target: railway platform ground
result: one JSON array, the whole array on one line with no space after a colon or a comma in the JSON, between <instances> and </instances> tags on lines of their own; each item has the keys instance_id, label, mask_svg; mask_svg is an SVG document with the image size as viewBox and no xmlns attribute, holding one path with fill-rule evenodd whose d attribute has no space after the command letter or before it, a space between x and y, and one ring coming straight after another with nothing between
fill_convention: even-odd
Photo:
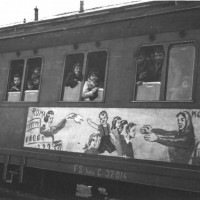
<instances>
[{"instance_id":1,"label":"railway platform ground","mask_svg":"<svg viewBox=\"0 0 200 200\"><path fill-rule=\"evenodd\" d=\"M42 195L38 195L23 191L19 189L11 188L5 188L0 186L0 200L133 200L131 199L138 200L147 200L145 199L152 200L179 200L179 199L184 200L188 199L191 200L199 200L200 198L200 194L198 193L189 192L183 191L179 191L164 189L159 189L159 188L152 190L153 189L149 190L145 186L143 192L141 191L136 190L134 195L129 195L123 194L125 195L118 197L120 196L107 197L103 195L94 197L88 196L83 194L81 198L81 195L72 197L73 196L58 197L57 195L49 197L44 196ZM83 188L83 192L85 192L85 188Z\"/></svg>"}]
</instances>

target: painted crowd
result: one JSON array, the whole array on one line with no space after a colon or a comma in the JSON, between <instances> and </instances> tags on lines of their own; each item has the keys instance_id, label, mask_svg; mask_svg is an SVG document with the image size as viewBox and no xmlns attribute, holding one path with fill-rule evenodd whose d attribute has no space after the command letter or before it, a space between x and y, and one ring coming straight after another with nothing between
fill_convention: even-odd
<instances>
[{"instance_id":1,"label":"painted crowd","mask_svg":"<svg viewBox=\"0 0 200 200\"><path fill-rule=\"evenodd\" d=\"M92 109L70 108L71 113L67 108L30 108L28 117L24 143L25 147L39 148L91 154L139 159L179 163L190 164L199 164L200 156L200 151L199 147L200 135L198 131L200 124L197 117L192 117L191 111L172 110L170 111L151 109L153 110L125 109ZM41 122L36 125L36 120ZM34 121L35 126L31 125ZM34 140L34 135L36 135Z\"/></svg>"}]
</instances>

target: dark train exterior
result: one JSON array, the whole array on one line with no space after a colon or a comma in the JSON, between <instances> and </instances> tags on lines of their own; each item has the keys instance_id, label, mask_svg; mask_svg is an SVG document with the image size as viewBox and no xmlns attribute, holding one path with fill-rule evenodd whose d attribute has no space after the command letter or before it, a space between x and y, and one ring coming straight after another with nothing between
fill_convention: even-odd
<instances>
[{"instance_id":1,"label":"dark train exterior","mask_svg":"<svg viewBox=\"0 0 200 200\"><path fill-rule=\"evenodd\" d=\"M37 21L13 26L0 29L0 122L1 126L0 139L0 157L2 180L6 181L13 166L19 166L19 181L23 182L30 178L30 174L36 173L38 177L42 177L45 173L65 173L76 183L93 179L95 183L99 182L103 184L113 179L121 183L135 183L160 187L200 192L200 152L199 148L200 134L199 130L200 124L200 71L199 67L200 27L199 21L200 15L200 2L174 2L168 1L143 3L96 11L79 13L48 20ZM152 55L157 48L161 49L163 56L162 68L159 76L145 81L138 79L138 67L135 61L136 52L143 51L150 64ZM94 67L98 74L98 101L82 93L89 83L90 73ZM81 75L74 85L67 85L66 79L75 76L71 73L78 62ZM190 87L186 84L185 88L190 88L187 92L181 95L181 89L174 89L182 78L190 81ZM134 136L126 138L130 131L134 125ZM29 92L28 83L30 79L33 85ZM33 74L36 66L40 75ZM79 87L79 91L74 93L74 87ZM99 139L97 147L92 142ZM17 79L20 79L20 87L17 87ZM34 86L36 79L40 80L38 85ZM167 138L169 133L173 137ZM138 84L138 80L144 83ZM118 128L117 122L121 123Z\"/></svg>"}]
</instances>

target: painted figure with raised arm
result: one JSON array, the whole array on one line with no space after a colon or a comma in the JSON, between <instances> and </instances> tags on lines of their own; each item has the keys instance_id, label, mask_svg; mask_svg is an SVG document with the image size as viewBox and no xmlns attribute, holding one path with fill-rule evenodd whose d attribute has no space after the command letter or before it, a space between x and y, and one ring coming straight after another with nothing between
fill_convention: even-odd
<instances>
[{"instance_id":1,"label":"painted figure with raised arm","mask_svg":"<svg viewBox=\"0 0 200 200\"><path fill-rule=\"evenodd\" d=\"M108 115L106 111L101 111L99 115L100 123L99 125L95 123L89 118L87 120L88 124L92 127L99 131L100 133L101 139L100 144L98 148L98 152L100 153L104 153L105 151L109 151L107 152L111 153L116 150L110 139L110 126L107 121L108 121Z\"/></svg>"},{"instance_id":2,"label":"painted figure with raised arm","mask_svg":"<svg viewBox=\"0 0 200 200\"><path fill-rule=\"evenodd\" d=\"M143 128L147 134L145 134L144 138L146 141L159 143L168 147L168 151L170 159L171 162L180 163L184 163L188 164L190 160L195 147L195 138L194 129L192 121L192 117L188 111L183 111L185 112L179 112L176 117L177 117L178 130L170 131L165 130L161 129L152 129L151 126L144 126Z\"/></svg>"},{"instance_id":3,"label":"painted figure with raised arm","mask_svg":"<svg viewBox=\"0 0 200 200\"><path fill-rule=\"evenodd\" d=\"M44 118L45 125L44 123L40 129L40 133L46 137L50 137L52 138L52 142L54 145L58 145L57 144L62 141L55 141L54 139L54 135L58 133L64 127L66 123L69 119L73 119L76 123L81 123L83 120L81 116L74 113L71 113L69 114L62 120L56 125L52 126L54 119L54 112L51 110L49 110Z\"/></svg>"}]
</instances>

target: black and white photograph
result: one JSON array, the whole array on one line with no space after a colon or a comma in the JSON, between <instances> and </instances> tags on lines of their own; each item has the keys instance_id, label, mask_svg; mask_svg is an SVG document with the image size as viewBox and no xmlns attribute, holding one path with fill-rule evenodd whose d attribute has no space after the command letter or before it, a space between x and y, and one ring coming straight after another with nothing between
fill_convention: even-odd
<instances>
[{"instance_id":1,"label":"black and white photograph","mask_svg":"<svg viewBox=\"0 0 200 200\"><path fill-rule=\"evenodd\" d=\"M200 1L160 0L9 0L1 0L0 25L0 172L0 200L200 200L200 77Z\"/></svg>"}]
</instances>

